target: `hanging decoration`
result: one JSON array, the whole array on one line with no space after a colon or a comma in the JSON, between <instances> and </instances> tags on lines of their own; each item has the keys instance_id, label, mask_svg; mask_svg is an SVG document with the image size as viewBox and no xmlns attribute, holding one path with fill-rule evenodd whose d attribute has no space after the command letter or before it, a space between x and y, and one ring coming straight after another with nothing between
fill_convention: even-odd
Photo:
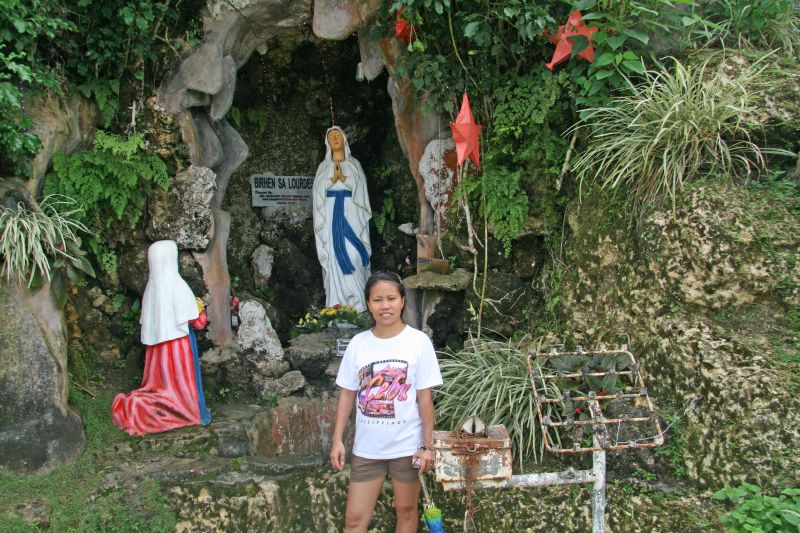
<instances>
[{"instance_id":1,"label":"hanging decoration","mask_svg":"<svg viewBox=\"0 0 800 533\"><path fill-rule=\"evenodd\" d=\"M462 165L468 156L475 165L478 170L480 170L480 162L479 139L482 126L475 123L467 93L464 92L461 108L455 122L451 122L451 127L456 147L457 155L457 162L458 166Z\"/></svg>"},{"instance_id":2,"label":"hanging decoration","mask_svg":"<svg viewBox=\"0 0 800 533\"><path fill-rule=\"evenodd\" d=\"M395 32L395 36L407 45L411 43L412 39L412 34L414 29L412 26L403 14L404 6L396 13Z\"/></svg>"},{"instance_id":3,"label":"hanging decoration","mask_svg":"<svg viewBox=\"0 0 800 533\"><path fill-rule=\"evenodd\" d=\"M591 35L599 29L596 27L588 27L585 23L581 21L582 15L580 11L575 11L569 17L564 25L559 26L556 35L552 36L547 31L545 34L556 46L551 62L547 63L546 67L552 71L557 65L569 59L572 53L574 41L569 37L582 36L589 40L588 46L577 55L592 63L594 59L594 54L593 43Z\"/></svg>"}]
</instances>

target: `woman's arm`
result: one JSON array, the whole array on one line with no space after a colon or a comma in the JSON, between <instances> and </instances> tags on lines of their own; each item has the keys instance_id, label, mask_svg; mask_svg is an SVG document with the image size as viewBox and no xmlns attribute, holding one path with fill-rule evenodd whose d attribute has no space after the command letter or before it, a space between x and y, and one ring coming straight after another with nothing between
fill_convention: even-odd
<instances>
[{"instance_id":1,"label":"woman's arm","mask_svg":"<svg viewBox=\"0 0 800 533\"><path fill-rule=\"evenodd\" d=\"M423 472L432 470L434 466L434 458L432 433L434 426L435 413L432 398L432 388L417 390L417 402L422 424L423 442L420 444L428 449L418 449L411 460L419 460L420 470Z\"/></svg>"},{"instance_id":2,"label":"woman's arm","mask_svg":"<svg viewBox=\"0 0 800 533\"><path fill-rule=\"evenodd\" d=\"M343 435L355 401L356 391L341 388L338 399L334 427L332 437L332 448L330 453L331 465L337 470L341 471L345 463L345 448L343 442Z\"/></svg>"}]
</instances>

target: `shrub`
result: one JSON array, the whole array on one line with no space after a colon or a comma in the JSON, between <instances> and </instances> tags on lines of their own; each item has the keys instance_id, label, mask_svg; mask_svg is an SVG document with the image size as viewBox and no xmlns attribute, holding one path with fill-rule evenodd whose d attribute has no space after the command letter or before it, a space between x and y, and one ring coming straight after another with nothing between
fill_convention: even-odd
<instances>
[{"instance_id":1,"label":"shrub","mask_svg":"<svg viewBox=\"0 0 800 533\"><path fill-rule=\"evenodd\" d=\"M478 415L489 425L503 424L508 430L511 437L515 460L521 467L528 461L536 462L541 458L542 448L540 440L536 411L533 401L533 390L530 382L526 351L520 343L479 338L471 340L469 347L460 351L449 353L447 357L440 359L440 366L444 382L443 386L434 390L439 427L456 428L469 416Z\"/></svg>"},{"instance_id":2,"label":"shrub","mask_svg":"<svg viewBox=\"0 0 800 533\"><path fill-rule=\"evenodd\" d=\"M735 488L727 486L714 494L714 498L718 500L729 501L735 504L735 508L720 518L722 522L732 533L747 532L761 532L762 533L800 531L800 488L784 488L777 497L763 494L761 487L746 483Z\"/></svg>"},{"instance_id":3,"label":"shrub","mask_svg":"<svg viewBox=\"0 0 800 533\"><path fill-rule=\"evenodd\" d=\"M689 181L708 176L749 176L765 166L762 152L750 139L739 118L750 110L750 99L747 86L759 72L743 69L735 79L726 79L721 68L707 73L707 61L701 65L688 68L675 59L673 71L666 68L645 72L644 82L631 88L631 93L614 97L611 105L591 109L588 117L573 128L590 130L589 145L577 159L574 168L581 185L588 180L598 179L605 188L625 190L637 210L648 204L657 203L666 196L670 197L674 210L676 195Z\"/></svg>"}]
</instances>

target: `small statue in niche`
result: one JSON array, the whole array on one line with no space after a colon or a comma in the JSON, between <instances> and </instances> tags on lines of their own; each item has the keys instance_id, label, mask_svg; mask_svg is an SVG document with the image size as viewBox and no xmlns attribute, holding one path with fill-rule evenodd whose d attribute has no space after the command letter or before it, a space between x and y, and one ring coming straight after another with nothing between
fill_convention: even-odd
<instances>
[{"instance_id":1,"label":"small statue in niche","mask_svg":"<svg viewBox=\"0 0 800 533\"><path fill-rule=\"evenodd\" d=\"M363 312L366 308L363 294L366 281L370 274L369 264L371 253L369 234L369 223L371 212L364 172L358 160L352 156L343 130L335 126L326 130L326 155L317 170L313 187L313 217L317 254L322 267L327 307L332 307L337 304L349 305Z\"/></svg>"},{"instance_id":2,"label":"small statue in niche","mask_svg":"<svg viewBox=\"0 0 800 533\"><path fill-rule=\"evenodd\" d=\"M141 326L141 342L147 346L144 373L140 389L117 395L112 405L112 420L117 427L131 435L151 434L191 425L206 425L212 420L203 393L197 344L192 328L200 330L207 326L207 315L178 271L178 250L175 242L167 240L153 243L148 250L149 279L142 299Z\"/></svg>"}]
</instances>

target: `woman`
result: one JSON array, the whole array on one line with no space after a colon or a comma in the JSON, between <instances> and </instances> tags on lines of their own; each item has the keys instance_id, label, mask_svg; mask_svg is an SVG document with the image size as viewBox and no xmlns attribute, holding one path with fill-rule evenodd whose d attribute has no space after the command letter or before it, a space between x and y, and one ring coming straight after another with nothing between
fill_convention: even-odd
<instances>
[{"instance_id":1,"label":"woman","mask_svg":"<svg viewBox=\"0 0 800 533\"><path fill-rule=\"evenodd\" d=\"M366 533L386 475L391 476L396 516L396 533L416 533L418 522L418 495L420 486L416 469L431 470L434 465L432 438L434 411L431 388L442 384L441 373L431 341L425 334L405 324L402 318L406 292L398 275L387 272L375 272L366 283L365 292L368 308L375 322L374 327L355 336L349 343L338 372L336 383L340 388L332 439L330 458L333 468L342 471L345 463L344 431L355 405L356 411L356 430L345 518L345 532L350 533Z\"/></svg>"},{"instance_id":2,"label":"woman","mask_svg":"<svg viewBox=\"0 0 800 533\"><path fill-rule=\"evenodd\" d=\"M361 312L366 308L363 296L363 290L370 271L369 264L371 249L369 234L369 223L371 212L366 183L366 177L358 160L351 156L345 134L341 128L334 126L326 131L326 155L317 170L313 187L313 218L318 258L322 266L327 308L338 304L349 305Z\"/></svg>"},{"instance_id":3,"label":"woman","mask_svg":"<svg viewBox=\"0 0 800 533\"><path fill-rule=\"evenodd\" d=\"M115 425L132 436L161 432L189 425L207 425L212 418L205 404L196 342L191 326L202 330L207 324L206 312L199 310L197 302L191 290L178 273L178 250L175 241L159 241L152 244L148 251L149 278L142 300L141 327L141 342L147 346L144 372L141 388L130 393L117 395L112 405L112 418Z\"/></svg>"}]
</instances>

